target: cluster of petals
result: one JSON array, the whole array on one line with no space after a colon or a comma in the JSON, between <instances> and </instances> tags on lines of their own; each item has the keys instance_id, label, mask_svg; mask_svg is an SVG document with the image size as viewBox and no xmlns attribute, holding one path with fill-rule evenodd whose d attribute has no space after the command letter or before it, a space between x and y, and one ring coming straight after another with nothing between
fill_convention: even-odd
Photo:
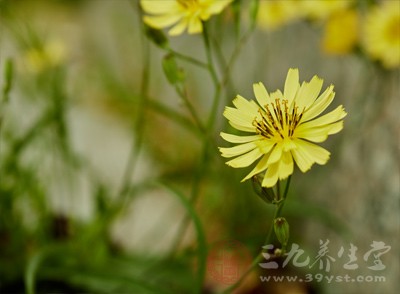
<instances>
[{"instance_id":1,"label":"cluster of petals","mask_svg":"<svg viewBox=\"0 0 400 294\"><path fill-rule=\"evenodd\" d=\"M162 29L171 26L173 27L169 31L170 36L176 36L182 34L187 28L188 34L195 34L203 32L203 21L207 21L212 15L220 13L233 0L150 0L141 0L141 6L144 12L150 15L144 16L144 22L148 25L156 29Z\"/></svg>"},{"instance_id":2,"label":"cluster of petals","mask_svg":"<svg viewBox=\"0 0 400 294\"><path fill-rule=\"evenodd\" d=\"M386 68L395 68L400 66L400 3L397 1L385 1L382 5L374 7L367 15L363 32L364 33L363 42L363 46L368 55L374 59L381 61Z\"/></svg>"},{"instance_id":3,"label":"cluster of petals","mask_svg":"<svg viewBox=\"0 0 400 294\"><path fill-rule=\"evenodd\" d=\"M253 85L256 101L246 99L239 95L233 101L234 107L226 107L224 113L231 126L237 130L249 133L244 135L221 133L222 138L231 143L238 144L232 147L219 147L222 157L231 158L226 164L235 168L247 167L259 160L255 167L242 181L246 180L260 173L265 172L262 182L263 187L273 187L280 180L285 179L294 172L294 162L302 172L308 171L314 163L322 165L329 161L330 154L327 150L317 144L325 141L327 137L340 131L343 127L343 118L347 115L342 105L328 113L321 115L333 101L335 94L332 84L320 94L324 81L315 75L310 82L303 82L300 86L298 69L289 69L285 83L283 93L279 90L270 94L261 82Z\"/></svg>"}]
</instances>

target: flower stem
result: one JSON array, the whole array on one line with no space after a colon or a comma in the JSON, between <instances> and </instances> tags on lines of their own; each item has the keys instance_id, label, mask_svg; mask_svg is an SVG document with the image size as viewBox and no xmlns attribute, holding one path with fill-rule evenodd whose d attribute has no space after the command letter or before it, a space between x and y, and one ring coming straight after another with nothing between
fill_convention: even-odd
<instances>
[{"instance_id":1,"label":"flower stem","mask_svg":"<svg viewBox=\"0 0 400 294\"><path fill-rule=\"evenodd\" d=\"M203 37L207 59L208 69L210 73L215 89L212 105L208 120L207 126L207 130L209 135L214 125L218 108L219 102L220 102L221 84L219 81L213 61L210 39L207 27L205 23L203 25Z\"/></svg>"},{"instance_id":2,"label":"flower stem","mask_svg":"<svg viewBox=\"0 0 400 294\"><path fill-rule=\"evenodd\" d=\"M193 206L196 204L200 190L200 185L203 177L206 172L209 160L209 153L210 145L213 141L211 138L220 99L221 87L213 62L212 53L211 51L210 40L207 29L206 24L203 24L203 37L206 55L207 57L207 67L214 85L215 90L211 109L205 130L205 135L202 148L202 153L198 167L195 173L191 191L190 200ZM172 244L170 253L171 257L175 253L187 231L190 219L188 215L186 215L179 227L178 232ZM202 126L198 121L197 126ZM200 128L202 132L205 129Z\"/></svg>"},{"instance_id":3,"label":"flower stem","mask_svg":"<svg viewBox=\"0 0 400 294\"><path fill-rule=\"evenodd\" d=\"M273 223L274 219L275 219L281 216L280 215L288 194L291 177L290 175L288 179L286 182L284 193L277 207L268 232L267 237L264 243L264 244L268 244L272 242ZM233 284L224 290L221 294L226 294L230 293L235 289L240 286L243 281L248 275L248 274L254 270L257 265L263 260L262 250L256 257L240 278ZM277 185L277 189L279 186L279 181ZM278 195L279 199L281 195L278 194ZM279 190L278 188L278 193L279 193L280 188Z\"/></svg>"},{"instance_id":4,"label":"flower stem","mask_svg":"<svg viewBox=\"0 0 400 294\"><path fill-rule=\"evenodd\" d=\"M194 64L192 65L196 65L205 69L208 70L208 64L204 62L194 58L190 56L185 55L181 53L170 48L167 48L168 52L171 53L178 58L185 61Z\"/></svg>"},{"instance_id":5,"label":"flower stem","mask_svg":"<svg viewBox=\"0 0 400 294\"><path fill-rule=\"evenodd\" d=\"M136 119L134 123L133 130L134 135L131 144L131 146L126 165L123 174L121 183L117 193L119 201L122 203L129 190L131 186L131 178L134 172L136 165L137 161L139 157L143 141L145 116L145 109L147 105L148 95L148 91L150 76L150 49L149 42L145 39L144 35L144 27L142 24L142 41L143 63L142 71L141 76L141 84Z\"/></svg>"}]
</instances>

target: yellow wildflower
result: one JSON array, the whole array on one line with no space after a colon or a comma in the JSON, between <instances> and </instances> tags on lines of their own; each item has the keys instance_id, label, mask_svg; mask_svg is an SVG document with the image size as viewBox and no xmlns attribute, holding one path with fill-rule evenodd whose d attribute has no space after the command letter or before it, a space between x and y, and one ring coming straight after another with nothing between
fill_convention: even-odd
<instances>
[{"instance_id":1,"label":"yellow wildflower","mask_svg":"<svg viewBox=\"0 0 400 294\"><path fill-rule=\"evenodd\" d=\"M258 24L262 28L273 30L295 20L300 17L298 6L299 0L272 0L270 1L260 1L257 19Z\"/></svg>"},{"instance_id":2,"label":"yellow wildflower","mask_svg":"<svg viewBox=\"0 0 400 294\"><path fill-rule=\"evenodd\" d=\"M386 68L394 68L400 66L400 3L397 1L388 1L383 3L383 5L372 9L367 16L363 32L363 45L368 55L377 60L381 61Z\"/></svg>"},{"instance_id":3,"label":"yellow wildflower","mask_svg":"<svg viewBox=\"0 0 400 294\"><path fill-rule=\"evenodd\" d=\"M314 20L322 20L328 18L332 14L339 11L347 8L353 4L354 0L301 0L301 9L305 15Z\"/></svg>"},{"instance_id":4,"label":"yellow wildflower","mask_svg":"<svg viewBox=\"0 0 400 294\"><path fill-rule=\"evenodd\" d=\"M232 0L154 0L141 0L141 5L145 13L152 14L150 15L144 16L144 22L153 28L160 29L174 25L169 31L170 36L180 35L187 28L189 34L201 33L203 29L202 21L205 21L209 19L211 15L220 13L226 6L232 2Z\"/></svg>"},{"instance_id":5,"label":"yellow wildflower","mask_svg":"<svg viewBox=\"0 0 400 294\"><path fill-rule=\"evenodd\" d=\"M30 71L35 73L39 73L49 68L54 67L60 64L65 61L66 57L66 49L63 43L59 40L54 39L45 43L42 47L38 48L32 48L28 50L25 54L25 59L27 67Z\"/></svg>"},{"instance_id":6,"label":"yellow wildflower","mask_svg":"<svg viewBox=\"0 0 400 294\"><path fill-rule=\"evenodd\" d=\"M358 41L358 14L356 10L352 9L342 10L332 15L327 21L325 25L324 34L322 41L322 47L325 52L329 54L344 54L348 53L352 51L356 45Z\"/></svg>"},{"instance_id":7,"label":"yellow wildflower","mask_svg":"<svg viewBox=\"0 0 400 294\"><path fill-rule=\"evenodd\" d=\"M302 172L308 171L315 162L322 165L328 161L330 154L327 150L315 144L325 141L329 135L339 132L343 127L343 118L347 115L342 105L325 115L319 116L333 101L335 95L332 84L319 96L324 81L315 75L310 82L303 82L300 86L298 69L289 69L284 87L283 93L279 90L269 94L261 82L254 84L253 88L257 103L253 100L248 100L239 95L233 100L234 107L225 107L224 115L232 126L241 131L252 133L252 135L240 136L221 132L221 137L227 141L239 145L227 148L219 148L222 156L228 158L237 157L227 162L228 165L236 168L247 167L260 158L262 158L255 167L243 180L247 180L255 175L265 171L262 186L267 187L273 187L278 180L283 180L293 173L294 161Z\"/></svg>"}]
</instances>

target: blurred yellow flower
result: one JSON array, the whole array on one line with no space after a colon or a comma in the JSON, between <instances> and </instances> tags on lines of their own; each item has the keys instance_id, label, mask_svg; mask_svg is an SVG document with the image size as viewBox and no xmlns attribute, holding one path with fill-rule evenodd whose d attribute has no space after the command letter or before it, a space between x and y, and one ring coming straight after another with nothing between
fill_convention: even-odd
<instances>
[{"instance_id":1,"label":"blurred yellow flower","mask_svg":"<svg viewBox=\"0 0 400 294\"><path fill-rule=\"evenodd\" d=\"M260 1L257 19L258 25L262 28L272 30L282 26L301 17L298 7L299 1L297 0L272 0L270 1Z\"/></svg>"},{"instance_id":2,"label":"blurred yellow flower","mask_svg":"<svg viewBox=\"0 0 400 294\"><path fill-rule=\"evenodd\" d=\"M30 48L25 54L25 60L28 70L35 73L39 73L49 68L55 67L65 61L66 57L66 49L63 43L59 40L54 39L47 42L40 48L36 47Z\"/></svg>"},{"instance_id":3,"label":"blurred yellow flower","mask_svg":"<svg viewBox=\"0 0 400 294\"><path fill-rule=\"evenodd\" d=\"M358 28L358 14L356 10L352 9L346 10L341 10L335 13L328 19L324 29L324 33L322 41L322 47L324 51L329 54L345 54L351 52L357 44L358 40L359 33Z\"/></svg>"},{"instance_id":4,"label":"blurred yellow flower","mask_svg":"<svg viewBox=\"0 0 400 294\"><path fill-rule=\"evenodd\" d=\"M355 0L300 0L301 5L301 9L305 15L311 19L316 20L321 20L325 19L331 15L331 14L336 12L347 8L353 4Z\"/></svg>"},{"instance_id":5,"label":"blurred yellow flower","mask_svg":"<svg viewBox=\"0 0 400 294\"><path fill-rule=\"evenodd\" d=\"M363 45L368 55L372 58L381 61L386 68L394 68L400 66L400 2L396 1L386 1L381 6L373 8L368 14L365 21L365 25L363 29Z\"/></svg>"},{"instance_id":6,"label":"blurred yellow flower","mask_svg":"<svg viewBox=\"0 0 400 294\"><path fill-rule=\"evenodd\" d=\"M293 173L294 161L302 172L308 171L315 162L322 165L328 161L330 154L327 150L315 144L325 141L329 135L339 132L343 127L343 118L347 115L342 105L323 116L319 116L333 101L335 95L332 84L319 96L324 81L316 76L308 82L299 83L299 73L297 69L289 69L287 76L283 93L279 90L269 94L261 82L253 85L254 93L258 104L253 100L248 100L239 95L233 100L234 107L225 107L224 115L232 126L241 131L252 133L252 135L240 136L221 132L221 137L227 141L239 145L228 148L219 148L222 156L227 158L236 157L226 163L235 168L247 167L260 158L262 158L255 167L243 180L247 180L255 175L265 171L262 186L267 187L273 187L278 180L283 180Z\"/></svg>"},{"instance_id":7,"label":"blurred yellow flower","mask_svg":"<svg viewBox=\"0 0 400 294\"><path fill-rule=\"evenodd\" d=\"M154 0L141 0L141 6L145 12L152 15L143 16L144 22L153 28L160 29L174 25L169 31L170 36L174 36L182 34L187 27L187 29L189 34L201 33L203 29L202 21L205 21L209 19L211 15L220 13L226 6L232 2L232 0Z\"/></svg>"}]
</instances>

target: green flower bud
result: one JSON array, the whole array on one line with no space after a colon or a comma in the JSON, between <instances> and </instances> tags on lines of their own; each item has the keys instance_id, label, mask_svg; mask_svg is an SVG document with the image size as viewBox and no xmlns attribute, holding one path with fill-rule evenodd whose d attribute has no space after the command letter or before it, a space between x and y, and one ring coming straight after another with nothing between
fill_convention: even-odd
<instances>
[{"instance_id":1,"label":"green flower bud","mask_svg":"<svg viewBox=\"0 0 400 294\"><path fill-rule=\"evenodd\" d=\"M253 188L257 195L264 201L269 204L274 203L275 201L274 192L272 188L262 187L261 182L262 184L262 178L258 175L256 175L252 177L252 180Z\"/></svg>"},{"instance_id":2,"label":"green flower bud","mask_svg":"<svg viewBox=\"0 0 400 294\"><path fill-rule=\"evenodd\" d=\"M155 29L145 25L145 32L148 38L152 41L158 46L163 49L167 49L169 46L168 40L165 36L163 32L160 30Z\"/></svg>"},{"instance_id":3,"label":"green flower bud","mask_svg":"<svg viewBox=\"0 0 400 294\"><path fill-rule=\"evenodd\" d=\"M274 220L274 230L277 237L277 238L284 248L285 247L286 247L289 237L289 225L285 218L281 217L279 217Z\"/></svg>"},{"instance_id":4,"label":"green flower bud","mask_svg":"<svg viewBox=\"0 0 400 294\"><path fill-rule=\"evenodd\" d=\"M183 70L179 67L177 63L174 55L170 53L165 56L162 61L162 66L165 74L169 82L173 85L175 85L183 82L185 78L185 74Z\"/></svg>"}]
</instances>

